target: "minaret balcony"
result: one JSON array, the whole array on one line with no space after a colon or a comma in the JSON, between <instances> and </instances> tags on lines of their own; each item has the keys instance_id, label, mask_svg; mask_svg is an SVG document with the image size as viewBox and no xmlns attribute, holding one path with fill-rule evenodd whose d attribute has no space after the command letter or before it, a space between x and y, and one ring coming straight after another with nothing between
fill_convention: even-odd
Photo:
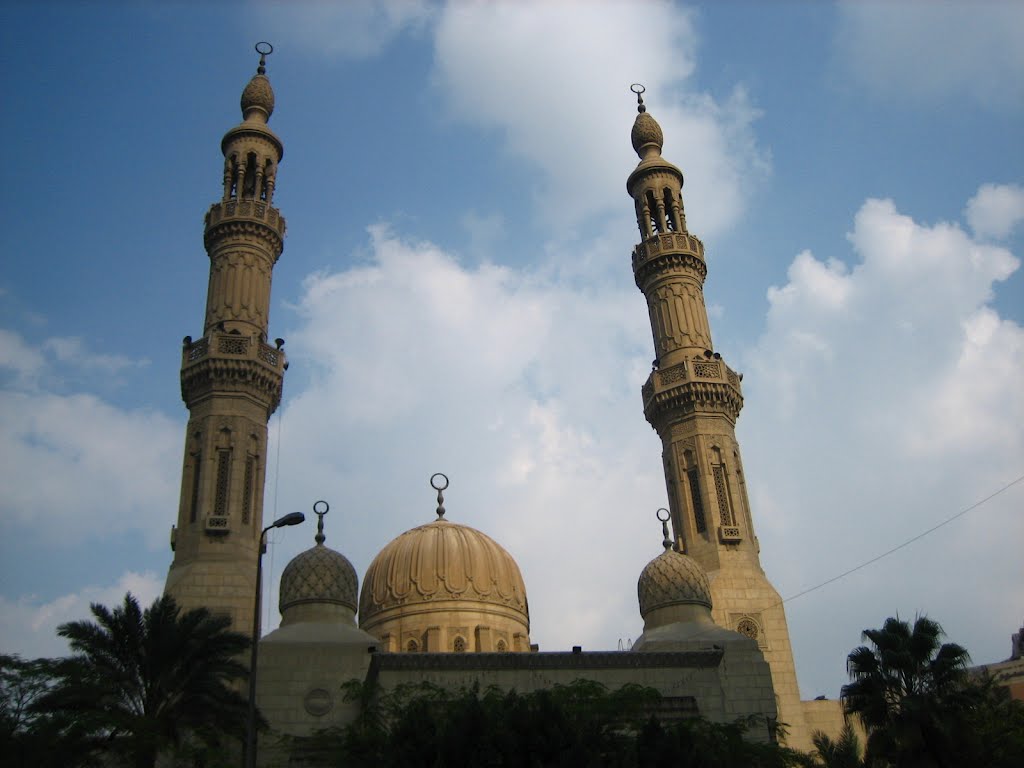
<instances>
[{"instance_id":1,"label":"minaret balcony","mask_svg":"<svg viewBox=\"0 0 1024 768\"><path fill-rule=\"evenodd\" d=\"M208 337L204 337L183 346L182 369L209 356L240 358L246 358L258 361L262 364L282 373L284 369L285 357L283 350L277 348L243 335L231 333L211 333Z\"/></svg>"},{"instance_id":2,"label":"minaret balcony","mask_svg":"<svg viewBox=\"0 0 1024 768\"><path fill-rule=\"evenodd\" d=\"M195 341L187 339L182 351L181 385L183 398L188 405L196 400L217 393L246 393L266 405L271 413L280 402L283 377L287 362L283 349L266 344L256 338L234 333L214 332Z\"/></svg>"},{"instance_id":3,"label":"minaret balcony","mask_svg":"<svg viewBox=\"0 0 1024 768\"><path fill-rule=\"evenodd\" d=\"M655 428L666 415L671 422L676 416L697 412L722 412L733 420L737 419L743 400L739 375L720 359L699 358L684 361L669 367L652 371L642 390L644 413Z\"/></svg>"},{"instance_id":4,"label":"minaret balcony","mask_svg":"<svg viewBox=\"0 0 1024 768\"><path fill-rule=\"evenodd\" d=\"M670 254L688 254L704 262L704 247L701 240L688 232L671 232L655 234L635 246L632 255L632 262L635 271L649 261L663 255Z\"/></svg>"},{"instance_id":5,"label":"minaret balcony","mask_svg":"<svg viewBox=\"0 0 1024 768\"><path fill-rule=\"evenodd\" d=\"M254 227L260 229L273 240L273 248L278 255L283 246L283 240L286 229L286 221L278 209L263 200L251 198L240 198L214 203L207 212L205 218L205 231L204 240L208 250L214 240L222 234L253 232Z\"/></svg>"},{"instance_id":6,"label":"minaret balcony","mask_svg":"<svg viewBox=\"0 0 1024 768\"><path fill-rule=\"evenodd\" d=\"M283 236L285 231L285 219L275 207L261 200L241 198L214 203L206 215L205 222L207 227L214 225L225 219L236 218L256 219L265 223Z\"/></svg>"}]
</instances>

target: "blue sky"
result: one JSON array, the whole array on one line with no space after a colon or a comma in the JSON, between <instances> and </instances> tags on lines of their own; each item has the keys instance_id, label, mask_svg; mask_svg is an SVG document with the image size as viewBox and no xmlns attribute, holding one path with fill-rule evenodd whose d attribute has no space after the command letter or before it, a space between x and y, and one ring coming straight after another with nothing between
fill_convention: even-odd
<instances>
[{"instance_id":1,"label":"blue sky","mask_svg":"<svg viewBox=\"0 0 1024 768\"><path fill-rule=\"evenodd\" d=\"M275 43L267 68L278 98L271 125L286 145L275 198L290 227L275 273L270 335L285 337L290 361L284 404L272 421L266 516L330 501L327 536L362 572L386 541L433 516L432 472L449 474L448 516L490 533L518 558L529 590L533 638L545 649L610 648L641 633L634 581L661 544L653 510L666 504L657 437L642 417L639 390L653 356L644 301L632 282L628 255L638 236L624 181L637 162L627 138L636 109L628 84L644 82L648 107L665 130L665 156L684 170L688 228L705 241L710 272L705 290L716 348L744 377L746 403L738 427L765 569L783 597L798 594L918 534L1024 475L1024 284L1019 267L1024 247L1024 54L1016 40L1024 15L1016 3L758 3L674 4L166 3L9 3L0 8L0 62L7 80L0 130L8 151L0 201L5 214L0 247L0 648L29 655L60 653L53 627L131 589L147 599L159 593L171 557L166 538L176 513L185 412L177 385L180 339L201 332L208 263L202 247L202 214L220 194L220 136L240 120L237 97L256 67L255 40ZM1022 482L916 544L786 606L803 695L836 695L858 633L894 614L929 613L980 662L1003 659L1024 612ZM287 559L313 542L309 526L280 533L267 556L272 589Z\"/></svg>"}]
</instances>

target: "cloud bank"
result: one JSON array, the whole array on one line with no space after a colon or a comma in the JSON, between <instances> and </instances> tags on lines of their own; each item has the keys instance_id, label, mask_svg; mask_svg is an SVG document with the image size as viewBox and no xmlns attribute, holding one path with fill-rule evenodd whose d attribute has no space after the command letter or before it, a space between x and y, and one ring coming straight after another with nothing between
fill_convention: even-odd
<instances>
[{"instance_id":1,"label":"cloud bank","mask_svg":"<svg viewBox=\"0 0 1024 768\"><path fill-rule=\"evenodd\" d=\"M892 200L867 200L859 210L848 238L853 251L850 260L820 259L805 251L792 260L785 285L768 290L770 306L762 339L745 355L747 405L739 425L766 568L786 596L867 560L961 511L1024 473L1024 392L1019 383L1024 364L1024 329L991 308L992 288L1019 268L1020 261L1006 249L973 237L954 223L921 224L900 213ZM946 624L949 635L972 651L979 662L1003 657L1006 638L991 628L1014 627L1023 597L1014 545L1024 534L1024 522L1017 513L1023 488L1016 487L958 521L871 568L793 604L789 609L798 662L803 669L842 669L842 652L856 640L845 621L821 622L822 615L846 615L858 629L878 625L885 616L925 611ZM801 679L805 694L836 693L824 675ZM1007 190L985 187L974 199L1000 196Z\"/></svg>"}]
</instances>

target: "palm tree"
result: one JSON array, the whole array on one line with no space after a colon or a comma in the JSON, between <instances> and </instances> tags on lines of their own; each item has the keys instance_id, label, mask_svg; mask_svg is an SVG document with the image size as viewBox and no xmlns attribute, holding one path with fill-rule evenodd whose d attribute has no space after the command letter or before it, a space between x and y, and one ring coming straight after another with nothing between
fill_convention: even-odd
<instances>
[{"instance_id":1,"label":"palm tree","mask_svg":"<svg viewBox=\"0 0 1024 768\"><path fill-rule=\"evenodd\" d=\"M224 735L241 737L245 732L247 701L233 683L247 678L247 668L238 660L250 644L247 636L228 630L230 619L199 609L182 612L170 596L161 597L143 611L130 593L112 610L94 603L90 608L96 621L77 621L60 625L58 634L68 639L73 655L57 663L57 684L36 703L40 709L68 713L90 734L98 750L125 758L134 768L152 768L160 751L189 743L218 744Z\"/></svg>"},{"instance_id":2,"label":"palm tree","mask_svg":"<svg viewBox=\"0 0 1024 768\"><path fill-rule=\"evenodd\" d=\"M865 764L861 757L861 750L860 741L850 724L846 723L840 733L839 737L834 739L822 731L815 731L812 736L812 740L815 750L817 760L814 764L829 768L864 768Z\"/></svg>"},{"instance_id":3,"label":"palm tree","mask_svg":"<svg viewBox=\"0 0 1024 768\"><path fill-rule=\"evenodd\" d=\"M861 636L871 644L857 648L848 655L847 669L852 681L842 688L841 695L845 712L859 716L868 734L865 762L869 765L894 765L927 768L952 766L949 757L958 719L964 710L961 704L968 654L963 647L950 643L939 645L944 632L938 623L920 615L912 626L898 618L888 618L881 629L865 630Z\"/></svg>"}]
</instances>

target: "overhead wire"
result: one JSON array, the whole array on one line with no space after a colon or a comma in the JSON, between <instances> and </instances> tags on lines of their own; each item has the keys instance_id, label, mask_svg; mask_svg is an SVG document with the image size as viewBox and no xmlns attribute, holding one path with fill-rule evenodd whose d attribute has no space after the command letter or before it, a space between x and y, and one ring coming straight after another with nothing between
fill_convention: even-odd
<instances>
[{"instance_id":1,"label":"overhead wire","mask_svg":"<svg viewBox=\"0 0 1024 768\"><path fill-rule=\"evenodd\" d=\"M839 574L809 588L765 606L760 610L770 610L836 582L902 549L960 518L995 498L1024 480L1024 473L990 494L907 540ZM705 636L709 636L711 631L693 634L688 640L697 640Z\"/></svg>"},{"instance_id":2,"label":"overhead wire","mask_svg":"<svg viewBox=\"0 0 1024 768\"><path fill-rule=\"evenodd\" d=\"M956 520L984 504L1024 480L1024 473L992 493L924 531L880 554L823 582L803 590L780 601L777 605L789 602L842 579L904 548Z\"/></svg>"}]
</instances>

